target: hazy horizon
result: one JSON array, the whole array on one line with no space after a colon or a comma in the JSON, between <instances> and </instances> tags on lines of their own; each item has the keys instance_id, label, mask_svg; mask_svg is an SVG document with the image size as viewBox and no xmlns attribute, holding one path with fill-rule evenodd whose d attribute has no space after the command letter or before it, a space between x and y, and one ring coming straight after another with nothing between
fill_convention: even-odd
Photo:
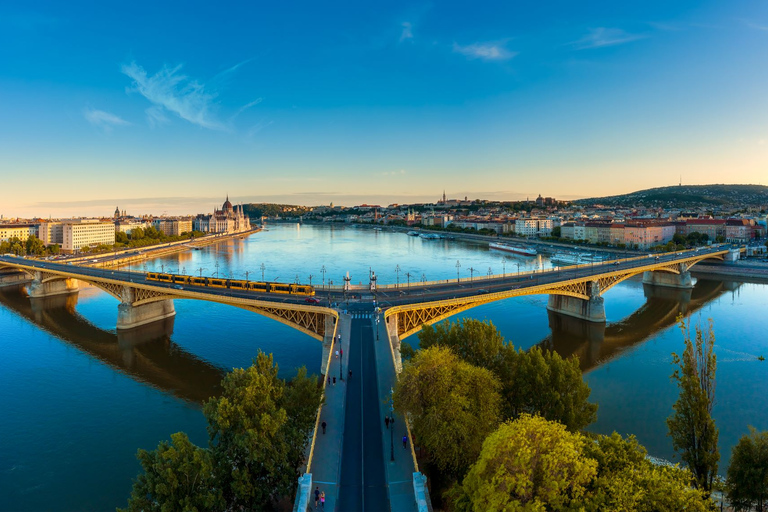
<instances>
[{"instance_id":1,"label":"hazy horizon","mask_svg":"<svg viewBox=\"0 0 768 512\"><path fill-rule=\"evenodd\" d=\"M768 45L768 4L754 0L736 4L713 1L594 2L587 5L563 1L526 5L497 2L431 3L257 5L186 3L184 8L141 1L114 7L76 1L64 4L48 0L33 4L7 3L0 6L0 155L0 214L10 217L110 214L116 206L131 212L197 213L221 204L227 192L234 201L339 204L434 201L445 191L453 197L517 200L540 195L569 199L610 195L676 184L758 183L768 176L768 138L765 52Z\"/></svg>"}]
</instances>

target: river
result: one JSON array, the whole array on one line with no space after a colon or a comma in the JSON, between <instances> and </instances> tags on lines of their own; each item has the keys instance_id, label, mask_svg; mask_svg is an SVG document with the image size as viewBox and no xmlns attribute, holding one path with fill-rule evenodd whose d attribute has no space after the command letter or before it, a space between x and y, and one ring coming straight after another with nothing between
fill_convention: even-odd
<instances>
[{"instance_id":1,"label":"river","mask_svg":"<svg viewBox=\"0 0 768 512\"><path fill-rule=\"evenodd\" d=\"M199 301L176 300L176 318L128 337L115 332L116 300L94 287L83 286L78 295L31 301L18 289L0 290L0 440L0 492L5 510L110 510L124 505L139 467L134 455L138 448L151 449L175 431L187 431L192 441L205 446L207 439L200 403L217 392L219 379L229 368L249 365L258 350L273 353L282 377L289 378L301 365L316 373L320 367L321 347L317 341L279 323L237 308ZM475 308L453 318L468 317L491 320L515 346L526 348L539 344L567 355L576 354L592 390L591 399L599 404L598 421L589 429L602 433L635 434L652 455L676 461L664 424L678 391L671 379L671 352L682 351L682 337L673 320L679 310L690 313L694 323L713 319L718 360L715 419L720 430L721 471L724 475L732 448L749 425L768 430L768 363L756 359L768 353L762 315L768 308L768 285L700 279L693 291L686 292L648 287L632 278L605 293L607 323L604 327L547 313L545 295L514 298ZM553 266L546 256L526 257L491 250L481 244L456 240L426 240L397 233L340 226L277 224L249 237L149 261L132 268L245 278L267 280L290 282L341 284L347 270L353 283L367 283L370 270L375 271L381 284L450 278L514 272ZM417 345L417 336L404 340Z\"/></svg>"}]
</instances>

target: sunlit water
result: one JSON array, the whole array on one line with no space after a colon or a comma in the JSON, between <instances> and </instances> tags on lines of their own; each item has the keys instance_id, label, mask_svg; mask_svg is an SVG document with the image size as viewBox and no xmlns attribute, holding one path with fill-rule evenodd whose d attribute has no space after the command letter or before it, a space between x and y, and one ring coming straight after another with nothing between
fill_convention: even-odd
<instances>
[{"instance_id":1,"label":"sunlit water","mask_svg":"<svg viewBox=\"0 0 768 512\"><path fill-rule=\"evenodd\" d=\"M317 341L276 322L237 308L198 301L176 300L176 320L143 335L154 340L142 343L115 334L116 300L94 288L84 287L77 297L31 302L19 291L0 292L0 410L4 411L0 428L0 494L5 510L109 510L124 504L139 468L135 455L137 448L153 448L172 433L183 429L199 445L208 442L200 402L216 393L220 376L231 367L248 365L259 349L273 353L284 378L303 365L316 372L320 366L321 347ZM578 356L599 408L597 422L590 428L597 432L634 433L654 456L675 460L664 422L678 393L671 375L671 352L682 350L682 338L673 320L679 308L692 312L694 320L713 318L717 339L718 370L715 418L720 429L723 474L732 448L748 425L768 429L768 367L756 358L766 352L766 336L760 326L762 312L768 311L768 286L701 280L691 294L645 287L637 280L629 280L605 293L608 325L604 328L546 313L546 295L511 299L476 308L458 316L491 320L514 345L525 348L538 344ZM456 278L457 268L461 278L504 272L551 267L547 257L527 258L488 250L487 246L453 240L430 241L402 234L333 226L270 225L269 230L247 238L147 262L145 268L208 275L261 279L261 265L268 280L309 282L318 285L325 279L339 285L348 270L353 283L367 282L370 268L386 283ZM416 336L405 340L417 344Z\"/></svg>"}]
</instances>

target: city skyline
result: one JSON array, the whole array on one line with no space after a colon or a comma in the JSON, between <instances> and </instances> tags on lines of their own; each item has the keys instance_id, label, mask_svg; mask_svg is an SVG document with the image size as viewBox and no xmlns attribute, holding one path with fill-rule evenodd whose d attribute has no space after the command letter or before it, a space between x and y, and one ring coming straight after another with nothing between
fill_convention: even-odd
<instances>
[{"instance_id":1,"label":"city skyline","mask_svg":"<svg viewBox=\"0 0 768 512\"><path fill-rule=\"evenodd\" d=\"M0 49L5 65L0 74L0 149L3 155L0 213L6 216L109 215L117 204L130 212L181 214L207 211L228 192L233 201L313 205L436 201L444 188L450 196L515 201L540 194L566 199L617 194L666 185L720 183L763 183L768 161L764 52L768 36L768 7L756 1L733 6L719 2L647 2L625 5L600 2L584 7L561 2L546 6L391 4L384 6L236 6L213 11L192 2L185 11L140 2L115 9L43 1L32 8L20 4L0 7Z\"/></svg>"}]
</instances>

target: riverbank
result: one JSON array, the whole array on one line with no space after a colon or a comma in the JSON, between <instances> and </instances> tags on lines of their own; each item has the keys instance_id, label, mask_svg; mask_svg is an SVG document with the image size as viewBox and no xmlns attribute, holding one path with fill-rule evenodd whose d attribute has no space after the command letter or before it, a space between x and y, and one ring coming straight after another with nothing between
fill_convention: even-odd
<instances>
[{"instance_id":1,"label":"riverbank","mask_svg":"<svg viewBox=\"0 0 768 512\"><path fill-rule=\"evenodd\" d=\"M85 257L69 261L75 263L84 263L89 266L105 268L119 267L137 262L177 253L187 250L198 250L205 247L236 238L244 238L262 230L261 226L247 231L225 234L215 234L193 239L183 240L145 247L139 249L133 248L90 257Z\"/></svg>"},{"instance_id":2,"label":"riverbank","mask_svg":"<svg viewBox=\"0 0 768 512\"><path fill-rule=\"evenodd\" d=\"M699 263L691 268L691 274L697 277L726 278L753 283L768 284L768 263L738 260L738 261L730 264L714 263L710 264L706 263Z\"/></svg>"}]
</instances>

